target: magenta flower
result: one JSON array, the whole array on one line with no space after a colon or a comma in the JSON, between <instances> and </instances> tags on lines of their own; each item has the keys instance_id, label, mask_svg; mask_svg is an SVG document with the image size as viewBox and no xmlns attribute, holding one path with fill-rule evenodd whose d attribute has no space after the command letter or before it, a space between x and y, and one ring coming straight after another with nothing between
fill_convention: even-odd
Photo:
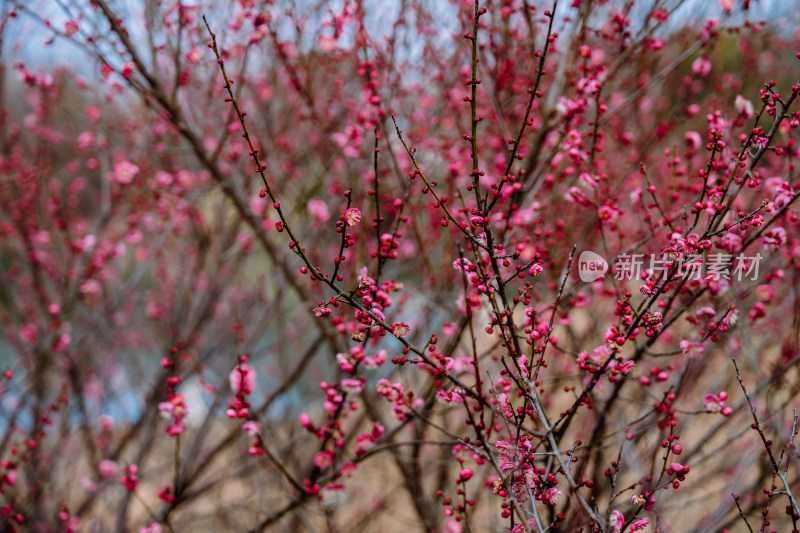
<instances>
[{"instance_id":1,"label":"magenta flower","mask_svg":"<svg viewBox=\"0 0 800 533\"><path fill-rule=\"evenodd\" d=\"M117 463L109 459L101 460L98 466L98 471L101 477L108 479L112 478L116 475L117 471Z\"/></svg>"},{"instance_id":2,"label":"magenta flower","mask_svg":"<svg viewBox=\"0 0 800 533\"><path fill-rule=\"evenodd\" d=\"M351 208L346 210L345 215L345 221L347 226L350 227L356 225L361 219L361 212L356 208Z\"/></svg>"},{"instance_id":3,"label":"magenta flower","mask_svg":"<svg viewBox=\"0 0 800 533\"><path fill-rule=\"evenodd\" d=\"M676 462L672 462L671 464L670 462L670 470L674 471L676 473L688 473L689 469L689 467L687 467L681 464Z\"/></svg>"},{"instance_id":4,"label":"magenta flower","mask_svg":"<svg viewBox=\"0 0 800 533\"><path fill-rule=\"evenodd\" d=\"M728 418L732 413L732 408L726 405L726 401L728 396L725 391L722 391L718 394L709 394L705 396L703 400L706 411L713 413L719 413Z\"/></svg>"},{"instance_id":5,"label":"magenta flower","mask_svg":"<svg viewBox=\"0 0 800 533\"><path fill-rule=\"evenodd\" d=\"M686 340L682 340L679 344L684 353L688 358L693 359L698 357L704 353L704 348L703 343L699 342L692 341Z\"/></svg>"},{"instance_id":6,"label":"magenta flower","mask_svg":"<svg viewBox=\"0 0 800 533\"><path fill-rule=\"evenodd\" d=\"M79 27L78 23L72 20L69 20L64 23L64 33L66 37L70 37L74 35L79 32Z\"/></svg>"},{"instance_id":7,"label":"magenta flower","mask_svg":"<svg viewBox=\"0 0 800 533\"><path fill-rule=\"evenodd\" d=\"M529 269L528 274L532 276L537 276L543 272L543 267L540 263L536 263Z\"/></svg>"},{"instance_id":8,"label":"magenta flower","mask_svg":"<svg viewBox=\"0 0 800 533\"><path fill-rule=\"evenodd\" d=\"M692 69L693 73L700 77L704 77L708 75L711 69L711 62L708 58L702 57L698 57L692 64Z\"/></svg>"},{"instance_id":9,"label":"magenta flower","mask_svg":"<svg viewBox=\"0 0 800 533\"><path fill-rule=\"evenodd\" d=\"M615 532L621 531L624 525L625 521L624 515L618 510L614 510L611 515L609 522Z\"/></svg>"},{"instance_id":10,"label":"magenta flower","mask_svg":"<svg viewBox=\"0 0 800 533\"><path fill-rule=\"evenodd\" d=\"M404 336L409 333L410 327L407 323L403 322L397 322L392 324L391 328L392 334L396 337L400 337Z\"/></svg>"},{"instance_id":11,"label":"magenta flower","mask_svg":"<svg viewBox=\"0 0 800 533\"><path fill-rule=\"evenodd\" d=\"M347 378L342 380L340 384L342 389L346 392L356 394L360 393L363 388L363 383L360 379Z\"/></svg>"},{"instance_id":12,"label":"magenta flower","mask_svg":"<svg viewBox=\"0 0 800 533\"><path fill-rule=\"evenodd\" d=\"M257 435L261 428L261 424L257 422L252 420L248 420L242 424L242 430L249 434L249 435L253 436Z\"/></svg>"},{"instance_id":13,"label":"magenta flower","mask_svg":"<svg viewBox=\"0 0 800 533\"><path fill-rule=\"evenodd\" d=\"M123 475L121 481L125 486L128 491L133 492L137 487L139 482L138 475L138 466L135 464L131 464L131 465L123 469Z\"/></svg>"},{"instance_id":14,"label":"magenta flower","mask_svg":"<svg viewBox=\"0 0 800 533\"><path fill-rule=\"evenodd\" d=\"M116 164L112 173L111 174L111 180L121 185L128 185L132 183L139 172L139 167L128 161L123 161Z\"/></svg>"},{"instance_id":15,"label":"magenta flower","mask_svg":"<svg viewBox=\"0 0 800 533\"><path fill-rule=\"evenodd\" d=\"M330 218L330 214L326 203L320 199L316 197L310 199L307 205L307 210L315 219L321 223L327 222Z\"/></svg>"},{"instance_id":16,"label":"magenta flower","mask_svg":"<svg viewBox=\"0 0 800 533\"><path fill-rule=\"evenodd\" d=\"M254 370L249 364L243 363L236 366L231 372L229 378L231 388L237 393L242 392L245 394L251 394L255 386L256 375Z\"/></svg>"}]
</instances>

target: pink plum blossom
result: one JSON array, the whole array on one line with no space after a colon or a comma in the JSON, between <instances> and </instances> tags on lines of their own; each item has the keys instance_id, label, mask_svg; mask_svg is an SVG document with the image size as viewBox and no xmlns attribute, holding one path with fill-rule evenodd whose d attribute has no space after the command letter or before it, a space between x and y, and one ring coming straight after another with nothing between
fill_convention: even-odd
<instances>
[{"instance_id":1,"label":"pink plum blossom","mask_svg":"<svg viewBox=\"0 0 800 533\"><path fill-rule=\"evenodd\" d=\"M110 178L115 182L121 185L130 185L139 172L139 167L128 161L123 161L116 164Z\"/></svg>"}]
</instances>

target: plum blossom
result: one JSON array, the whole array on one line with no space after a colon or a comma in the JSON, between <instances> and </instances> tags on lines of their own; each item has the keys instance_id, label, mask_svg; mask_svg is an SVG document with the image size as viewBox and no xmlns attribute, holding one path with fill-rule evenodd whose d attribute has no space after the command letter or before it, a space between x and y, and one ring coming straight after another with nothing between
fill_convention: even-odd
<instances>
[{"instance_id":1,"label":"plum blossom","mask_svg":"<svg viewBox=\"0 0 800 533\"><path fill-rule=\"evenodd\" d=\"M351 358L348 354L342 353L337 353L336 358L337 362L342 370L347 373L351 373L355 370L355 366Z\"/></svg>"},{"instance_id":2,"label":"plum blossom","mask_svg":"<svg viewBox=\"0 0 800 533\"><path fill-rule=\"evenodd\" d=\"M345 221L347 226L350 227L355 225L360 221L362 216L360 211L356 208L348 208L345 213Z\"/></svg>"},{"instance_id":3,"label":"plum blossom","mask_svg":"<svg viewBox=\"0 0 800 533\"><path fill-rule=\"evenodd\" d=\"M690 468L676 462L672 462L671 464L670 462L670 470L674 471L676 473L687 473L691 469Z\"/></svg>"},{"instance_id":4,"label":"plum blossom","mask_svg":"<svg viewBox=\"0 0 800 533\"><path fill-rule=\"evenodd\" d=\"M307 210L318 222L323 223L327 222L330 218L330 213L326 203L319 198L315 197L310 199L307 205Z\"/></svg>"},{"instance_id":5,"label":"plum blossom","mask_svg":"<svg viewBox=\"0 0 800 533\"><path fill-rule=\"evenodd\" d=\"M111 181L115 182L121 185L128 185L132 183L139 172L139 167L128 161L123 161L116 164L112 173L111 174Z\"/></svg>"},{"instance_id":6,"label":"plum blossom","mask_svg":"<svg viewBox=\"0 0 800 533\"><path fill-rule=\"evenodd\" d=\"M699 342L692 341L686 340L682 340L679 344L685 355L689 358L693 359L698 357L704 353L704 348L703 343Z\"/></svg>"},{"instance_id":7,"label":"plum blossom","mask_svg":"<svg viewBox=\"0 0 800 533\"><path fill-rule=\"evenodd\" d=\"M732 408L726 405L726 401L728 396L725 391L722 391L718 394L709 394L704 397L703 401L706 411L713 413L719 413L726 417L732 416Z\"/></svg>"},{"instance_id":8,"label":"plum blossom","mask_svg":"<svg viewBox=\"0 0 800 533\"><path fill-rule=\"evenodd\" d=\"M609 522L613 529L613 531L617 532L621 531L624 525L625 521L624 515L618 510L614 510L610 517Z\"/></svg>"},{"instance_id":9,"label":"plum blossom","mask_svg":"<svg viewBox=\"0 0 800 533\"><path fill-rule=\"evenodd\" d=\"M736 110L744 119L748 119L754 117L754 110L752 102L746 99L741 95L737 95L735 99L734 106Z\"/></svg>"},{"instance_id":10,"label":"plum blossom","mask_svg":"<svg viewBox=\"0 0 800 533\"><path fill-rule=\"evenodd\" d=\"M95 145L96 141L96 137L91 131L85 131L78 135L77 139L76 144L79 150L85 150Z\"/></svg>"},{"instance_id":11,"label":"plum blossom","mask_svg":"<svg viewBox=\"0 0 800 533\"><path fill-rule=\"evenodd\" d=\"M189 415L189 410L185 403L184 395L182 393L170 394L169 401L159 403L158 407L161 414L166 418L172 420L172 424L166 428L167 433L171 436L179 435L185 431L185 426L183 422L184 418Z\"/></svg>"},{"instance_id":12,"label":"plum blossom","mask_svg":"<svg viewBox=\"0 0 800 533\"><path fill-rule=\"evenodd\" d=\"M769 138L762 135L754 134L752 138L753 140L753 144L758 147L762 149L766 148L769 143Z\"/></svg>"},{"instance_id":13,"label":"plum blossom","mask_svg":"<svg viewBox=\"0 0 800 533\"><path fill-rule=\"evenodd\" d=\"M786 232L784 228L780 227L775 227L766 232L762 237L762 243L764 247L774 251L783 246L787 240Z\"/></svg>"},{"instance_id":14,"label":"plum blossom","mask_svg":"<svg viewBox=\"0 0 800 533\"><path fill-rule=\"evenodd\" d=\"M448 391L441 389L437 392L437 399L441 402L446 404L455 403L464 403L464 391L457 387L453 389Z\"/></svg>"},{"instance_id":15,"label":"plum blossom","mask_svg":"<svg viewBox=\"0 0 800 533\"><path fill-rule=\"evenodd\" d=\"M229 376L230 387L237 392L241 391L247 394L251 394L254 389L256 377L255 371L248 363L243 363L236 366L231 372Z\"/></svg>"},{"instance_id":16,"label":"plum blossom","mask_svg":"<svg viewBox=\"0 0 800 533\"><path fill-rule=\"evenodd\" d=\"M64 33L66 37L70 37L74 35L79 32L79 27L78 23L72 20L69 20L64 23Z\"/></svg>"},{"instance_id":17,"label":"plum blossom","mask_svg":"<svg viewBox=\"0 0 800 533\"><path fill-rule=\"evenodd\" d=\"M386 379L380 379L377 383L376 388L377 392L388 400L394 402L401 398L404 392L404 388L402 384L396 382L393 383Z\"/></svg>"},{"instance_id":18,"label":"plum blossom","mask_svg":"<svg viewBox=\"0 0 800 533\"><path fill-rule=\"evenodd\" d=\"M766 284L761 284L756 289L756 295L759 299L765 303L769 303L773 299L775 295L775 291L771 286Z\"/></svg>"},{"instance_id":19,"label":"plum blossom","mask_svg":"<svg viewBox=\"0 0 800 533\"><path fill-rule=\"evenodd\" d=\"M498 400L504 416L507 418L513 418L513 411L508 401L508 397L506 393L502 393L498 395Z\"/></svg>"},{"instance_id":20,"label":"plum blossom","mask_svg":"<svg viewBox=\"0 0 800 533\"><path fill-rule=\"evenodd\" d=\"M580 205L585 207L591 205L590 199L587 199L583 191L578 187L574 186L569 189L565 195L565 198L569 201L574 202Z\"/></svg>"},{"instance_id":21,"label":"plum blossom","mask_svg":"<svg viewBox=\"0 0 800 533\"><path fill-rule=\"evenodd\" d=\"M86 491L91 492L96 492L98 488L97 483L88 476L84 476L79 481L81 485Z\"/></svg>"},{"instance_id":22,"label":"plum blossom","mask_svg":"<svg viewBox=\"0 0 800 533\"><path fill-rule=\"evenodd\" d=\"M449 519L446 524L446 528L442 533L463 533L463 528L461 523L453 519Z\"/></svg>"},{"instance_id":23,"label":"plum blossom","mask_svg":"<svg viewBox=\"0 0 800 533\"><path fill-rule=\"evenodd\" d=\"M387 355L385 350L379 350L377 354L373 356L364 357L362 364L364 368L377 368L381 366L386 360L386 355Z\"/></svg>"},{"instance_id":24,"label":"plum blossom","mask_svg":"<svg viewBox=\"0 0 800 533\"><path fill-rule=\"evenodd\" d=\"M728 232L720 238L716 245L721 249L726 251L732 253L736 252L740 250L743 242L741 237L737 234L733 232Z\"/></svg>"},{"instance_id":25,"label":"plum blossom","mask_svg":"<svg viewBox=\"0 0 800 533\"><path fill-rule=\"evenodd\" d=\"M260 432L261 428L261 424L257 422L252 420L247 420L242 426L242 430L252 436L256 435Z\"/></svg>"},{"instance_id":26,"label":"plum blossom","mask_svg":"<svg viewBox=\"0 0 800 533\"><path fill-rule=\"evenodd\" d=\"M629 360L620 364L616 364L615 370L625 375L626 375L633 371L635 367L635 363L633 360Z\"/></svg>"},{"instance_id":27,"label":"plum blossom","mask_svg":"<svg viewBox=\"0 0 800 533\"><path fill-rule=\"evenodd\" d=\"M108 459L104 459L100 461L98 467L98 471L101 477L105 479L111 479L116 475L117 471L117 464L112 460Z\"/></svg>"},{"instance_id":28,"label":"plum blossom","mask_svg":"<svg viewBox=\"0 0 800 533\"><path fill-rule=\"evenodd\" d=\"M230 385L236 395L231 398L229 405L226 411L226 416L233 419L245 419L249 417L249 411L250 403L246 401L246 396L254 390L256 379L256 375L254 369L245 362L247 358L241 357L240 362L231 372L229 376Z\"/></svg>"},{"instance_id":29,"label":"plum blossom","mask_svg":"<svg viewBox=\"0 0 800 533\"><path fill-rule=\"evenodd\" d=\"M611 354L610 348L606 345L600 345L593 349L590 355L589 351L584 351L579 354L576 361L579 367L585 370L594 371L605 362Z\"/></svg>"},{"instance_id":30,"label":"plum blossom","mask_svg":"<svg viewBox=\"0 0 800 533\"><path fill-rule=\"evenodd\" d=\"M525 525L519 522L511 531L511 533L522 533L526 532ZM532 531L538 531L536 524L535 518L531 518L526 521L528 528ZM523 493L524 496L527 493Z\"/></svg>"},{"instance_id":31,"label":"plum blossom","mask_svg":"<svg viewBox=\"0 0 800 533\"><path fill-rule=\"evenodd\" d=\"M528 270L528 274L531 276L537 276L543 272L543 267L540 263L536 263Z\"/></svg>"},{"instance_id":32,"label":"plum blossom","mask_svg":"<svg viewBox=\"0 0 800 533\"><path fill-rule=\"evenodd\" d=\"M612 222L616 221L619 215L619 211L613 207L608 205L604 205L597 209L599 210L597 212L600 220L608 222Z\"/></svg>"},{"instance_id":33,"label":"plum blossom","mask_svg":"<svg viewBox=\"0 0 800 533\"><path fill-rule=\"evenodd\" d=\"M360 393L363 388L363 382L358 379L347 378L342 380L340 384L343 391L350 393L356 394Z\"/></svg>"},{"instance_id":34,"label":"plum blossom","mask_svg":"<svg viewBox=\"0 0 800 533\"><path fill-rule=\"evenodd\" d=\"M97 420L99 428L103 432L110 432L114 427L115 422L113 418L109 415L104 414L99 416Z\"/></svg>"},{"instance_id":35,"label":"plum blossom","mask_svg":"<svg viewBox=\"0 0 800 533\"><path fill-rule=\"evenodd\" d=\"M131 62L127 62L122 65L121 71L121 75L126 79L129 79L132 75L135 69L135 65Z\"/></svg>"},{"instance_id":36,"label":"plum blossom","mask_svg":"<svg viewBox=\"0 0 800 533\"><path fill-rule=\"evenodd\" d=\"M20 327L20 336L27 344L31 345L35 344L38 338L38 327L33 323L27 323Z\"/></svg>"},{"instance_id":37,"label":"plum blossom","mask_svg":"<svg viewBox=\"0 0 800 533\"><path fill-rule=\"evenodd\" d=\"M384 434L385 428L379 423L375 422L372 427L372 431L362 433L355 438L358 445L356 449L356 454L363 455L373 449L377 441ZM351 469L355 469L352 466Z\"/></svg>"},{"instance_id":38,"label":"plum blossom","mask_svg":"<svg viewBox=\"0 0 800 533\"><path fill-rule=\"evenodd\" d=\"M599 89L601 85L599 81L594 79L586 78L581 78L577 84L577 90L582 94L586 96L596 94Z\"/></svg>"},{"instance_id":39,"label":"plum blossom","mask_svg":"<svg viewBox=\"0 0 800 533\"><path fill-rule=\"evenodd\" d=\"M84 295L90 297L99 295L102 291L102 286L100 282L95 279L90 279L83 282L79 287L79 291Z\"/></svg>"},{"instance_id":40,"label":"plum blossom","mask_svg":"<svg viewBox=\"0 0 800 533\"><path fill-rule=\"evenodd\" d=\"M702 137L698 132L694 131L687 131L684 135L685 140L690 150L695 150L699 149L702 145Z\"/></svg>"},{"instance_id":41,"label":"plum blossom","mask_svg":"<svg viewBox=\"0 0 800 533\"><path fill-rule=\"evenodd\" d=\"M318 45L320 49L323 53L329 53L335 51L337 45L337 41L334 37L326 35L321 35L318 40Z\"/></svg>"},{"instance_id":42,"label":"plum blossom","mask_svg":"<svg viewBox=\"0 0 800 533\"><path fill-rule=\"evenodd\" d=\"M562 492L558 489L553 486L546 491L545 496L546 502L550 505L557 505L560 500L562 496Z\"/></svg>"},{"instance_id":43,"label":"plum blossom","mask_svg":"<svg viewBox=\"0 0 800 533\"><path fill-rule=\"evenodd\" d=\"M320 318L329 315L332 311L329 307L325 306L321 306L313 309L313 313L316 317Z\"/></svg>"},{"instance_id":44,"label":"plum blossom","mask_svg":"<svg viewBox=\"0 0 800 533\"><path fill-rule=\"evenodd\" d=\"M692 72L696 75L700 77L704 77L708 75L711 69L711 61L707 58L701 56L696 59L692 64Z\"/></svg>"},{"instance_id":45,"label":"plum blossom","mask_svg":"<svg viewBox=\"0 0 800 533\"><path fill-rule=\"evenodd\" d=\"M695 311L695 315L699 320L705 317L712 318L716 316L716 311L710 307L706 306L701 308L700 308Z\"/></svg>"},{"instance_id":46,"label":"plum blossom","mask_svg":"<svg viewBox=\"0 0 800 533\"><path fill-rule=\"evenodd\" d=\"M329 450L324 450L326 451L317 452L314 457L314 463L317 468L321 470L324 470L333 465L334 453Z\"/></svg>"},{"instance_id":47,"label":"plum blossom","mask_svg":"<svg viewBox=\"0 0 800 533\"><path fill-rule=\"evenodd\" d=\"M400 337L404 336L409 333L410 327L407 323L403 322L397 322L392 324L391 328L392 334L396 337Z\"/></svg>"},{"instance_id":48,"label":"plum blossom","mask_svg":"<svg viewBox=\"0 0 800 533\"><path fill-rule=\"evenodd\" d=\"M452 265L454 270L459 272L469 270L469 268L472 264L470 260L462 257L455 260Z\"/></svg>"},{"instance_id":49,"label":"plum blossom","mask_svg":"<svg viewBox=\"0 0 800 533\"><path fill-rule=\"evenodd\" d=\"M192 46L186 54L185 58L188 62L193 63L198 63L202 58L201 52L197 46Z\"/></svg>"},{"instance_id":50,"label":"plum blossom","mask_svg":"<svg viewBox=\"0 0 800 533\"><path fill-rule=\"evenodd\" d=\"M522 354L515 362L521 376L525 378L529 378L528 365L528 359L526 355Z\"/></svg>"},{"instance_id":51,"label":"plum blossom","mask_svg":"<svg viewBox=\"0 0 800 533\"><path fill-rule=\"evenodd\" d=\"M165 486L165 487L157 492L157 496L163 501L168 502L172 502L175 500L175 496L169 486Z\"/></svg>"},{"instance_id":52,"label":"plum blossom","mask_svg":"<svg viewBox=\"0 0 800 533\"><path fill-rule=\"evenodd\" d=\"M648 491L641 494L632 495L631 500L633 504L641 507L646 510L651 510L654 508L656 501L655 495Z\"/></svg>"},{"instance_id":53,"label":"plum blossom","mask_svg":"<svg viewBox=\"0 0 800 533\"><path fill-rule=\"evenodd\" d=\"M133 492L137 487L139 482L138 475L138 464L131 464L131 465L123 469L123 475L121 481L128 491Z\"/></svg>"}]
</instances>

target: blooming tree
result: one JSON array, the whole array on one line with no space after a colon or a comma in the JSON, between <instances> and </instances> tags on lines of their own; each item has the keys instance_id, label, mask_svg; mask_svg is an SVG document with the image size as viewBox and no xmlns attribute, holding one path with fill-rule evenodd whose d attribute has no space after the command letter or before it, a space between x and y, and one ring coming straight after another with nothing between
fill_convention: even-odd
<instances>
[{"instance_id":1,"label":"blooming tree","mask_svg":"<svg viewBox=\"0 0 800 533\"><path fill-rule=\"evenodd\" d=\"M4 327L0 345L0 521L6 531L82 531L283 530L568 531L797 531L800 512L796 445L800 330L800 236L797 216L800 34L777 3L724 0L712 8L681 0L622 1L552 0L254 1L8 0L0 9L2 125L0 129L0 317Z\"/></svg>"}]
</instances>

